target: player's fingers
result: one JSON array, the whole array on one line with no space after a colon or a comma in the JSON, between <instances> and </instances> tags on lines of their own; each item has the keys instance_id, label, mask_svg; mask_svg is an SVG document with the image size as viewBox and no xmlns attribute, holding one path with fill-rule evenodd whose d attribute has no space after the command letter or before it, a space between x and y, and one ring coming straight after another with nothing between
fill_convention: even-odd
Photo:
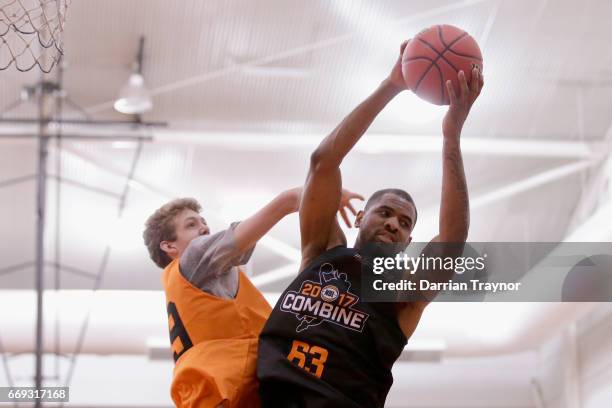
<instances>
[{"instance_id":1,"label":"player's fingers","mask_svg":"<svg viewBox=\"0 0 612 408\"><path fill-rule=\"evenodd\" d=\"M410 41L410 39L403 41L401 45L400 46L400 54L403 54L405 48Z\"/></svg>"},{"instance_id":2,"label":"player's fingers","mask_svg":"<svg viewBox=\"0 0 612 408\"><path fill-rule=\"evenodd\" d=\"M352 193L351 197L349 198L352 199L358 199L362 201L365 201L365 198L361 195L357 193Z\"/></svg>"},{"instance_id":3,"label":"player's fingers","mask_svg":"<svg viewBox=\"0 0 612 408\"><path fill-rule=\"evenodd\" d=\"M455 105L457 101L457 97L454 90L451 80L447 80L445 86L446 84L446 89L449 96L450 103L451 105Z\"/></svg>"},{"instance_id":4,"label":"player's fingers","mask_svg":"<svg viewBox=\"0 0 612 408\"><path fill-rule=\"evenodd\" d=\"M479 71L477 67L474 67L472 71L471 89L473 96L477 96L479 94L480 90L480 75Z\"/></svg>"},{"instance_id":5,"label":"player's fingers","mask_svg":"<svg viewBox=\"0 0 612 408\"><path fill-rule=\"evenodd\" d=\"M469 89L464 71L460 70L458 75L461 93L460 97L467 97L469 94Z\"/></svg>"},{"instance_id":6,"label":"player's fingers","mask_svg":"<svg viewBox=\"0 0 612 408\"><path fill-rule=\"evenodd\" d=\"M347 206L353 215L357 215L357 212L353 206L350 202L347 202Z\"/></svg>"},{"instance_id":7,"label":"player's fingers","mask_svg":"<svg viewBox=\"0 0 612 408\"><path fill-rule=\"evenodd\" d=\"M344 208L341 208L339 211L344 222L347 226L347 227L351 228L351 224L347 214Z\"/></svg>"}]
</instances>

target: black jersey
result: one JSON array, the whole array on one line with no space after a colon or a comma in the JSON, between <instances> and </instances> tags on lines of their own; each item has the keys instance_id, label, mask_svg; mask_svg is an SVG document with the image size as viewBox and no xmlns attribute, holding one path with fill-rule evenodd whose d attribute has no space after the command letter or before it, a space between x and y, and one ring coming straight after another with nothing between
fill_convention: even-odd
<instances>
[{"instance_id":1,"label":"black jersey","mask_svg":"<svg viewBox=\"0 0 612 408\"><path fill-rule=\"evenodd\" d=\"M386 303L367 303L360 300L361 268L360 257L355 249L337 247L325 252L304 269L282 294L274 308L260 336L257 372L259 380L263 407L382 407L393 381L391 369L406 344L406 338L398 325L394 305Z\"/></svg>"}]
</instances>

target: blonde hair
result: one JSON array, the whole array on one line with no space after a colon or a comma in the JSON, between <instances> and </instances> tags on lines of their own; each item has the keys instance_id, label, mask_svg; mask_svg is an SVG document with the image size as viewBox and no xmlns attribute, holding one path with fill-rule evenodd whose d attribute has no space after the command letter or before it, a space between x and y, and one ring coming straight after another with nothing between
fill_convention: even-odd
<instances>
[{"instance_id":1,"label":"blonde hair","mask_svg":"<svg viewBox=\"0 0 612 408\"><path fill-rule=\"evenodd\" d=\"M189 209L199 213L201 210L201 206L194 198L180 198L169 202L158 209L147 219L143 233L143 238L151 259L157 265L161 268L165 268L172 260L160 247L161 241L173 241L177 239L176 232L175 217L184 210Z\"/></svg>"}]
</instances>

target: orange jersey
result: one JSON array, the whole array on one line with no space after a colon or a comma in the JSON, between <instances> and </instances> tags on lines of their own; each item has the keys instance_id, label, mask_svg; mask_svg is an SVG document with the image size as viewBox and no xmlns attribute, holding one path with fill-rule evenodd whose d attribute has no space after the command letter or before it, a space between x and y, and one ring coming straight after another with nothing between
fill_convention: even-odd
<instances>
[{"instance_id":1,"label":"orange jersey","mask_svg":"<svg viewBox=\"0 0 612 408\"><path fill-rule=\"evenodd\" d=\"M175 259L163 270L162 281L166 295L171 344L175 361L175 365L171 390L172 399L179 408L215 408L221 405L225 407L259 407L258 383L256 377L256 365L258 337L271 311L270 307L261 293L240 270L239 285L235 299L225 299L207 293L191 284L179 271L179 259Z\"/></svg>"}]
</instances>

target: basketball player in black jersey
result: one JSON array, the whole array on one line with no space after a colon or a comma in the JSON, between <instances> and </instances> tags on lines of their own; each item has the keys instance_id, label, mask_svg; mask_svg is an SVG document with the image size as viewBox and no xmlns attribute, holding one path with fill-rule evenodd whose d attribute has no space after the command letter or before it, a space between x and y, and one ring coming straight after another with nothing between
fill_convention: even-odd
<instances>
[{"instance_id":1,"label":"basketball player in black jersey","mask_svg":"<svg viewBox=\"0 0 612 408\"><path fill-rule=\"evenodd\" d=\"M393 97L406 89L401 74L401 63L399 58L392 71L375 92L346 117L313 153L299 211L302 259L299 275L282 294L260 336L258 370L263 407L335 407L383 407L393 380L391 369L416 327L428 301L388 303L364 302L360 296L361 250L369 243L381 243L405 249L410 242L417 215L415 204L409 194L399 189L387 189L374 193L356 219L355 225L360 231L353 248L347 248L334 232L337 225L335 216L341 195L340 163L365 132L377 115ZM431 242L464 243L467 237L469 222L469 203L460 147L460 134L467 116L483 85L482 76L474 69L470 85L464 73L459 73L460 93L456 94L449 82L445 87L450 95L450 106L443 120L443 177L439 233Z\"/></svg>"}]
</instances>

